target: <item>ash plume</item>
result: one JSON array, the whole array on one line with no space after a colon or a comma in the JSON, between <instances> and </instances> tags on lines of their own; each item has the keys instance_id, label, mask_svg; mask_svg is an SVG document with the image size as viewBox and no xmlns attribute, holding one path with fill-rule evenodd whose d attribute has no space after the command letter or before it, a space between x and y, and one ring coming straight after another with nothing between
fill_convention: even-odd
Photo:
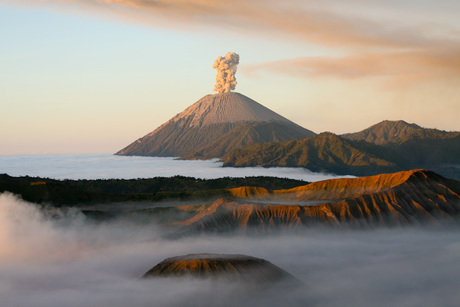
<instances>
[{"instance_id":1,"label":"ash plume","mask_svg":"<svg viewBox=\"0 0 460 307\"><path fill-rule=\"evenodd\" d=\"M229 52L224 56L220 56L214 61L213 68L217 70L216 80L216 84L213 90L222 93L226 93L231 91L235 89L237 82L235 76L237 70L237 66L239 63L239 55L233 52Z\"/></svg>"}]
</instances>

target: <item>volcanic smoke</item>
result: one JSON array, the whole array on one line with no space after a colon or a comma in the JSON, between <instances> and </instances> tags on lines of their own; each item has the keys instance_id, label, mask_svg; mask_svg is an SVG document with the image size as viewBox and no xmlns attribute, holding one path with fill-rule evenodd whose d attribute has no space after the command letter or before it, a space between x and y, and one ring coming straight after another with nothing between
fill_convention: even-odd
<instances>
[{"instance_id":1,"label":"volcanic smoke","mask_svg":"<svg viewBox=\"0 0 460 307\"><path fill-rule=\"evenodd\" d=\"M216 84L213 90L222 93L226 93L231 91L235 89L237 82L235 76L237 70L237 66L239 63L239 55L233 52L228 52L224 57L220 56L214 61L213 68L217 70L216 80Z\"/></svg>"}]
</instances>

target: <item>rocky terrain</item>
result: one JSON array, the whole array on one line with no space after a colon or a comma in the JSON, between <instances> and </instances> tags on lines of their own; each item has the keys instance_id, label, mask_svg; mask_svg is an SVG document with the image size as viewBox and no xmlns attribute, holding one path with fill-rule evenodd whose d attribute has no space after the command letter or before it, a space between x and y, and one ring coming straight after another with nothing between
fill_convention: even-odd
<instances>
[{"instance_id":1,"label":"rocky terrain","mask_svg":"<svg viewBox=\"0 0 460 307\"><path fill-rule=\"evenodd\" d=\"M321 227L334 228L341 227L361 229L410 225L433 225L458 224L460 215L460 182L448 179L429 171L421 170L412 170L403 172L351 179L336 179L312 183L308 185L291 189L273 191L273 205L266 205L248 202L244 204L238 202L221 199L191 218L180 223L183 227L170 237L179 237L199 234L234 233L244 234L251 233L271 233L281 231L301 231L306 227ZM276 205L277 200L286 199L299 201L324 199L325 203L317 205ZM266 197L266 191L260 190L262 197ZM253 190L252 197L258 190ZM245 198L245 193L240 194Z\"/></svg>"},{"instance_id":2,"label":"rocky terrain","mask_svg":"<svg viewBox=\"0 0 460 307\"><path fill-rule=\"evenodd\" d=\"M24 199L38 202L48 206L78 206L87 217L99 220L118 218L134 220L138 223L155 224L164 229L164 238L177 238L202 234L244 234L301 231L309 227L365 229L379 227L390 227L412 225L458 225L460 215L460 182L443 177L431 171L417 169L406 171L355 178L332 179L306 184L300 181L275 178L256 177L242 178L226 178L211 180L200 180L185 177L157 178L138 180L54 180L41 178L0 176L0 191L7 191L21 195Z\"/></svg>"}]
</instances>

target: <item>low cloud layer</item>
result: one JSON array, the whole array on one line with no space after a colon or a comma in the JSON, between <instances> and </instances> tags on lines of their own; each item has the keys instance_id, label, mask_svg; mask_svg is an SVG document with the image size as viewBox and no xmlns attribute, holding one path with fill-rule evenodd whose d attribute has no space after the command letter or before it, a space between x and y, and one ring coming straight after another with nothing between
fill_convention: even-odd
<instances>
[{"instance_id":1,"label":"low cloud layer","mask_svg":"<svg viewBox=\"0 0 460 307\"><path fill-rule=\"evenodd\" d=\"M227 177L269 176L315 181L337 178L350 177L355 176L341 176L324 173L315 173L303 168L276 168L251 167L239 168L221 167L223 163L216 160L175 160L175 158L151 157L137 157L106 155L51 155L47 156L6 156L0 157L0 171L13 176L35 176L59 179L105 179L116 178L129 179L138 178L169 177L179 175L191 177L209 179Z\"/></svg>"},{"instance_id":2,"label":"low cloud layer","mask_svg":"<svg viewBox=\"0 0 460 307\"><path fill-rule=\"evenodd\" d=\"M150 241L158 235L154 225L133 223L129 221L94 224L86 221L80 213L73 211L40 210L36 205L24 202L9 194L1 194L0 199L0 294L3 306L166 306L198 305L203 306L262 306L282 304L293 306L456 306L460 298L458 293L460 249L458 229L444 230L406 228L360 232L346 232L310 231L300 236L261 237L197 238L175 241ZM139 280L143 273L167 257L199 252L240 253L266 259L291 273L306 285L297 289L247 291L236 285L182 280Z\"/></svg>"}]
</instances>

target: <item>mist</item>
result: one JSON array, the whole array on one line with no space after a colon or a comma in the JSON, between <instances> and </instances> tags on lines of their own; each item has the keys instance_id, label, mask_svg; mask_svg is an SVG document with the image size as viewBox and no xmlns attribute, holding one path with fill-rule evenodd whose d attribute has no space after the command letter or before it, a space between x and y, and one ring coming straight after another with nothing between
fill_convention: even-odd
<instances>
[{"instance_id":1,"label":"mist","mask_svg":"<svg viewBox=\"0 0 460 307\"><path fill-rule=\"evenodd\" d=\"M253 167L236 168L228 167L222 167L222 163L216 159L210 160L174 160L176 158L127 156L119 156L104 154L97 155L54 155L32 156L0 156L0 172L13 176L35 176L59 179L127 179L162 177L169 177L179 175L198 178L209 179L228 177L269 176L304 180L310 182L336 178L353 177L355 176L342 176L326 173L317 173L301 168L287 168L275 167L271 168Z\"/></svg>"},{"instance_id":2,"label":"mist","mask_svg":"<svg viewBox=\"0 0 460 307\"><path fill-rule=\"evenodd\" d=\"M309 230L301 235L250 237L200 237L171 241L157 239L161 231L158 225L125 220L95 223L89 220L77 209L59 210L28 203L9 193L2 193L0 197L0 292L2 306L234 306L265 306L269 305L312 306L457 306L460 299L458 289L460 285L460 229L426 229L406 228L360 231L341 231ZM241 285L197 280L154 279L150 280L138 279L148 270L166 258L186 254L202 252L244 254L265 259L287 271L305 284L297 288L245 289Z\"/></svg>"}]
</instances>

